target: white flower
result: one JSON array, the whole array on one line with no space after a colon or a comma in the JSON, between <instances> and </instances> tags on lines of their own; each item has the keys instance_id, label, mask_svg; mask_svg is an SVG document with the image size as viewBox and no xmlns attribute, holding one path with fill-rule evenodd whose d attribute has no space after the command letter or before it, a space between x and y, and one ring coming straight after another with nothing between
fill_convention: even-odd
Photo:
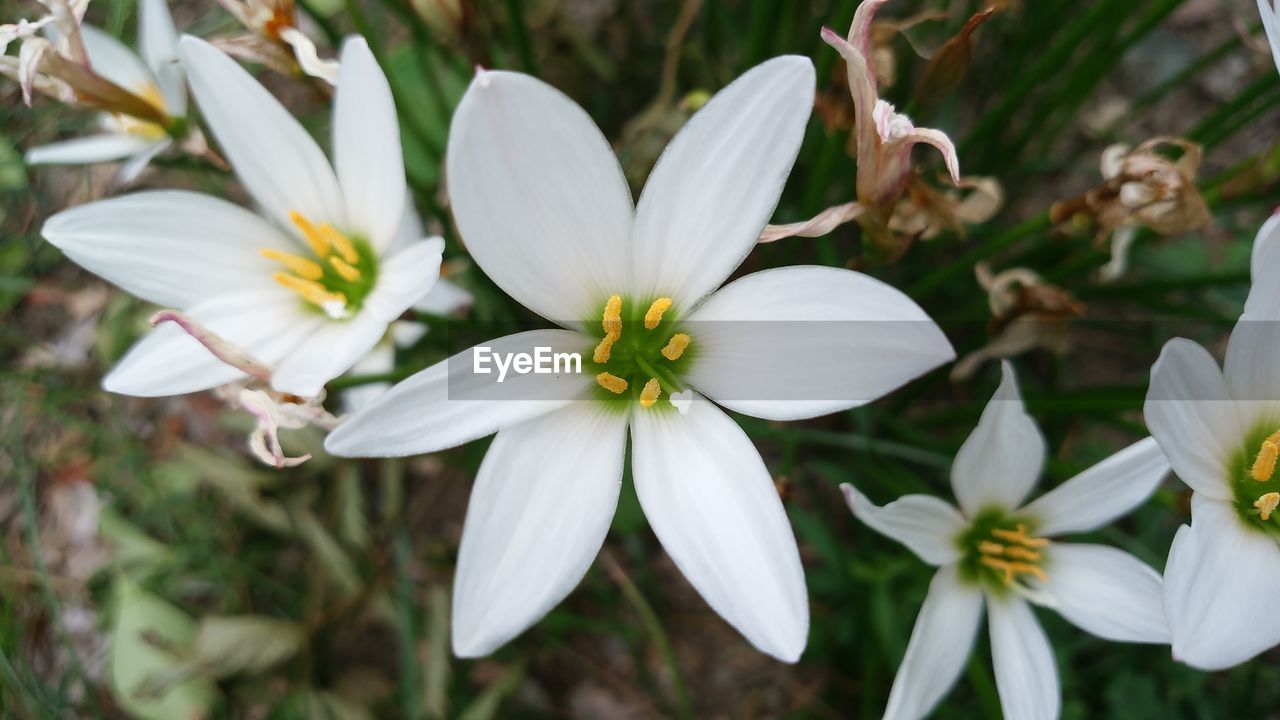
<instances>
[{"instance_id":1,"label":"white flower","mask_svg":"<svg viewBox=\"0 0 1280 720\"><path fill-rule=\"evenodd\" d=\"M1280 0L1257 0L1258 5L1265 32L1270 45L1272 54L1278 71L1280 71Z\"/></svg>"},{"instance_id":2,"label":"white flower","mask_svg":"<svg viewBox=\"0 0 1280 720\"><path fill-rule=\"evenodd\" d=\"M784 57L761 64L721 91L694 116L664 151L636 207L609 144L584 111L552 87L520 73L480 72L453 116L447 160L450 194L458 227L477 265L520 303L565 328L519 333L487 343L495 354L543 347L582 353L585 373L524 374L494 384L491 375L467 374L474 358L470 349L401 383L330 434L325 447L337 455L404 455L439 451L497 432L476 480L461 540L453 606L453 647L460 656L484 656L524 630L565 597L585 574L604 539L617 503L629 428L636 490L651 526L674 562L712 607L764 653L795 661L806 644L808 613L803 573L793 534L767 468L745 433L708 398L739 412L777 420L818 416L872 400L955 356L947 340L921 309L898 291L859 273L822 266L758 271L713 292L746 257L774 208L798 151L813 99L813 68L806 58ZM770 322L780 331L772 336L747 320Z\"/></svg>"},{"instance_id":3,"label":"white flower","mask_svg":"<svg viewBox=\"0 0 1280 720\"><path fill-rule=\"evenodd\" d=\"M1280 521L1280 475L1274 472L1277 451L1275 431L1280 430L1280 378L1274 362L1280 349L1280 251L1280 219L1274 217L1264 225L1255 242L1252 286L1243 314L1231 333L1222 369L1203 347L1181 338L1168 341L1154 366L1144 411L1147 424L1163 448L1179 478L1192 489L1192 524L1178 529L1166 564L1165 605L1171 628L1174 658L1200 669L1215 670L1235 666L1280 643L1280 618L1271 610L1280 593Z\"/></svg>"},{"instance_id":4,"label":"white flower","mask_svg":"<svg viewBox=\"0 0 1280 720\"><path fill-rule=\"evenodd\" d=\"M1026 505L1024 501L1038 479L1045 459L1045 443L1037 425L1025 412L1012 369L1006 361L1000 387L986 407L977 426L955 458L950 478L960 509L932 496L907 495L880 508L848 484L841 485L852 512L869 527L906 545L925 562L938 566L894 683L884 717L897 720L924 717L948 691L966 663L986 604L988 610L993 664L1005 719L1057 718L1060 707L1060 689L1052 649L1028 602L1050 607L1087 632L1113 641L1167 643L1169 633L1161 607L1161 579L1157 572L1129 554L1109 546L1050 542L1047 537L1093 530L1125 514L1148 498L1170 469L1152 438L1135 443Z\"/></svg>"},{"instance_id":5,"label":"white flower","mask_svg":"<svg viewBox=\"0 0 1280 720\"><path fill-rule=\"evenodd\" d=\"M389 86L363 39L353 38L344 43L343 68L334 103L334 165L293 117L239 65L201 40L185 37L180 46L193 91L209 125L239 177L261 209L263 217L213 197L185 191L144 192L94 203L62 212L45 223L44 236L76 262L147 301L182 310L220 336L273 367L271 383L275 390L307 397L317 396L325 383L348 369L377 343L391 322L430 290L439 272L443 240L396 239L415 228L405 218L407 193L395 110ZM221 362L173 324L154 329L138 343L104 380L105 389L130 395L159 396L195 392L237 380L243 373Z\"/></svg>"},{"instance_id":6,"label":"white flower","mask_svg":"<svg viewBox=\"0 0 1280 720\"><path fill-rule=\"evenodd\" d=\"M139 4L139 55L105 32L87 25L80 26L80 35L89 65L96 74L148 103L165 116L176 121L185 117L187 110L185 78L177 57L177 35L165 0L142 0ZM30 164L76 164L125 160L116 178L126 184L136 178L155 156L167 149L173 142L168 129L159 124L120 112L105 112L100 115L101 134L28 149L25 160Z\"/></svg>"}]
</instances>

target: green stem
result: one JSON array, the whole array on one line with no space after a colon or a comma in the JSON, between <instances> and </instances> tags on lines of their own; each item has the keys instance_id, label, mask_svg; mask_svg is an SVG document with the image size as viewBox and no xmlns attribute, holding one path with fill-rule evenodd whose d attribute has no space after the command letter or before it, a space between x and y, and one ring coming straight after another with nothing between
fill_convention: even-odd
<instances>
[{"instance_id":1,"label":"green stem","mask_svg":"<svg viewBox=\"0 0 1280 720\"><path fill-rule=\"evenodd\" d=\"M522 0L505 0L509 24L512 28L513 40L522 69L528 74L537 76L538 72L527 27L525 23Z\"/></svg>"}]
</instances>

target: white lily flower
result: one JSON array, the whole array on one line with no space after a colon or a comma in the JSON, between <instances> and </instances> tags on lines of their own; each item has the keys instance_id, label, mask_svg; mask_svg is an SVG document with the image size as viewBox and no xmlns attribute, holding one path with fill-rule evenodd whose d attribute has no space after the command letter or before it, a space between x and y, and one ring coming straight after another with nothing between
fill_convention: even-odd
<instances>
[{"instance_id":1,"label":"white lily flower","mask_svg":"<svg viewBox=\"0 0 1280 720\"><path fill-rule=\"evenodd\" d=\"M1275 472L1280 414L1280 389L1273 360L1280 347L1280 284L1275 281L1280 269L1280 215L1266 222L1254 243L1253 284L1243 313L1231 334L1222 368L1203 347L1181 337L1167 342L1153 369L1144 411L1147 424L1163 448L1179 478L1193 490L1191 526L1182 526L1175 537L1166 566L1165 605L1172 631L1174 658L1205 671L1233 667L1280 643L1280 620L1269 609L1280 593L1280 576L1269 570L1280 565L1280 475Z\"/></svg>"},{"instance_id":2,"label":"white lily flower","mask_svg":"<svg viewBox=\"0 0 1280 720\"><path fill-rule=\"evenodd\" d=\"M1257 0L1258 5L1264 28L1277 69L1280 72L1280 0Z\"/></svg>"},{"instance_id":3,"label":"white lily flower","mask_svg":"<svg viewBox=\"0 0 1280 720\"><path fill-rule=\"evenodd\" d=\"M1050 541L1050 537L1093 530L1123 515L1147 499L1170 470L1155 440L1146 438L1113 455L1028 504L1024 501L1038 480L1045 458L1045 442L1035 422L1026 414L1010 364L1002 364L1002 382L955 459L950 478L959 509L933 496L909 495L878 508L850 484L841 485L851 510L865 525L905 545L928 564L938 566L893 685L884 718L908 720L925 716L952 687L967 661L986 605L990 619L990 637L996 681L1005 720L1056 719L1062 699L1052 649L1028 602L1049 607L1085 631L1108 640L1143 643L1168 643L1169 632L1161 606L1161 577L1154 569L1127 553L1108 546Z\"/></svg>"},{"instance_id":4,"label":"white lily flower","mask_svg":"<svg viewBox=\"0 0 1280 720\"><path fill-rule=\"evenodd\" d=\"M47 221L43 235L78 263L145 300L184 311L218 335L273 367L270 383L275 390L305 397L317 396L327 381L346 371L378 342L390 323L430 290L438 275L443 245L442 239L415 240L392 252L406 222L406 187L396 114L389 86L363 39L351 38L343 46L343 71L335 96L333 165L293 117L237 63L200 39L184 37L180 47L194 93L208 123L240 179L261 208L262 216L206 195L181 191L144 192L66 210ZM237 380L244 373L221 362L171 323L149 332L103 380L106 390L140 396L165 396L199 391Z\"/></svg>"},{"instance_id":5,"label":"white lily flower","mask_svg":"<svg viewBox=\"0 0 1280 720\"><path fill-rule=\"evenodd\" d=\"M326 441L328 451L345 456L391 456L440 451L497 432L476 479L462 537L452 606L454 651L465 658L488 654L537 621L576 586L600 549L616 508L629 429L636 489L651 526L672 559L712 608L763 651L788 662L798 659L808 638L807 594L795 540L768 470L745 433L710 400L751 415L778 420L813 417L868 402L955 356L941 330L907 296L863 274L825 267L784 268L754 273L713 292L749 253L780 195L801 143L813 99L814 71L806 57L780 57L752 69L713 97L682 129L661 156L634 210L627 184L606 139L584 111L558 91L531 77L513 72L479 72L456 110L450 133L446 171L457 225L476 263L505 291L531 310L564 327L506 336L487 344L495 354L545 347L581 353L589 373L523 374L496 385L490 376L456 372L473 366L474 348L410 377L343 424ZM829 321L797 339L763 333L748 320L770 322L777 328Z\"/></svg>"},{"instance_id":6,"label":"white lily flower","mask_svg":"<svg viewBox=\"0 0 1280 720\"><path fill-rule=\"evenodd\" d=\"M186 80L177 56L178 37L165 0L141 0L139 4L139 55L105 32L90 26L81 26L80 34L89 64L98 75L139 97L176 122L181 122L187 113ZM100 115L101 134L32 148L26 152L27 164L82 164L124 160L117 176L117 182L130 183L144 170L153 158L171 146L173 142L168 130L159 124L117 112Z\"/></svg>"}]
</instances>

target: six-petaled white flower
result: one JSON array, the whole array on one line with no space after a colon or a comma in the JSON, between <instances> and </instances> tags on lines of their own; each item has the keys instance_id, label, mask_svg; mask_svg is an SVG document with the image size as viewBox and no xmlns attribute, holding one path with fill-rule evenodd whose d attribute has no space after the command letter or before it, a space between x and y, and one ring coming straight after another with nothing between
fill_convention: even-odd
<instances>
[{"instance_id":1,"label":"six-petaled white flower","mask_svg":"<svg viewBox=\"0 0 1280 720\"><path fill-rule=\"evenodd\" d=\"M1096 529L1143 503L1167 474L1170 466L1152 438L1139 441L1026 505L1024 501L1038 480L1045 458L1045 442L1036 424L1025 412L1012 369L1006 361L1000 387L986 407L977 426L958 452L950 476L959 509L934 496L908 495L879 508L849 484L841 485L852 512L869 527L906 545L925 562L938 566L890 693L885 719L922 718L947 693L966 663L986 605L996 682L1006 720L1056 719L1062 701L1052 649L1031 608L1031 603L1053 608L1078 627L1108 640L1146 643L1168 643L1169 632L1161 606L1161 579L1157 572L1133 556L1109 546L1055 542L1047 538Z\"/></svg>"},{"instance_id":2,"label":"six-petaled white flower","mask_svg":"<svg viewBox=\"0 0 1280 720\"><path fill-rule=\"evenodd\" d=\"M501 384L456 370L472 366L472 350L421 372L389 391L330 435L325 447L337 455L384 456L434 452L497 432L478 474L465 521L454 587L452 644L460 656L486 655L543 616L579 583L602 544L618 500L629 430L635 491L654 531L676 564L712 607L763 652L794 662L805 647L808 629L807 595L796 543L770 474L748 437L714 402L747 414L781 421L822 415L872 400L955 356L941 330L907 296L863 274L824 266L763 270L716 289L747 256L774 208L798 151L813 101L813 68L806 58L784 57L761 64L722 90L688 122L661 156L636 207L609 144L584 111L553 88L524 74L480 71L451 123L447 163L448 183L458 229L478 266L516 300L564 329L531 331L491 341L492 352L529 351L537 345L581 353L591 372L520 376ZM785 332L810 320L810 332ZM776 336L750 321L774 324Z\"/></svg>"}]
</instances>

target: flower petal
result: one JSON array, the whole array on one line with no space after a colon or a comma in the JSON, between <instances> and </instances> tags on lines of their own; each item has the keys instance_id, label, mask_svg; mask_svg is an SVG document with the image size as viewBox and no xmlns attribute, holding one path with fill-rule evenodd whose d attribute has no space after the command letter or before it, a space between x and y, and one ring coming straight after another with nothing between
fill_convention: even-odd
<instances>
[{"instance_id":1,"label":"flower petal","mask_svg":"<svg viewBox=\"0 0 1280 720\"><path fill-rule=\"evenodd\" d=\"M124 89L137 94L153 85L157 81L139 56L117 39L100 29L87 25L80 25L81 36L90 65L97 74Z\"/></svg>"},{"instance_id":2,"label":"flower petal","mask_svg":"<svg viewBox=\"0 0 1280 720\"><path fill-rule=\"evenodd\" d=\"M241 181L256 200L281 227L294 228L288 216L294 210L314 223L329 223L339 228L347 228L345 205L341 189L328 160L315 142L281 104L246 71L227 55L200 39L185 35L180 42L180 50L192 91L209 127Z\"/></svg>"},{"instance_id":3,"label":"flower petal","mask_svg":"<svg viewBox=\"0 0 1280 720\"><path fill-rule=\"evenodd\" d=\"M500 431L485 456L474 485L463 530L453 591L452 638L454 652L461 657L477 657L489 654L545 615L581 581L600 549L612 520L619 494L626 440L627 415L597 403L574 403L569 406Z\"/></svg>"},{"instance_id":4,"label":"flower petal","mask_svg":"<svg viewBox=\"0 0 1280 720\"><path fill-rule=\"evenodd\" d=\"M676 301L677 310L687 311L724 281L751 251L775 208L800 147L814 99L814 69L807 57L783 56L757 65L716 94L676 135L657 162L638 202L632 251L633 294L639 297L670 296Z\"/></svg>"},{"instance_id":5,"label":"flower petal","mask_svg":"<svg viewBox=\"0 0 1280 720\"><path fill-rule=\"evenodd\" d=\"M1045 441L1038 427L1025 410L1012 366L1006 361L1002 363L1002 379L999 387L985 408L977 426L957 453L951 473L952 485L961 509L971 518L991 506L1010 511L1018 508L1038 479L1045 460Z\"/></svg>"},{"instance_id":6,"label":"flower petal","mask_svg":"<svg viewBox=\"0 0 1280 720\"><path fill-rule=\"evenodd\" d=\"M133 183L146 169L154 158L172 146L172 140L167 138L151 145L123 162L117 172L114 182L119 185L127 185Z\"/></svg>"},{"instance_id":7,"label":"flower petal","mask_svg":"<svg viewBox=\"0 0 1280 720\"><path fill-rule=\"evenodd\" d=\"M1053 653L1049 641L1027 602L1016 596L1003 598L989 597L989 618L991 649L997 685L1004 717L1013 720L1057 720L1061 705L1061 691Z\"/></svg>"},{"instance_id":8,"label":"flower petal","mask_svg":"<svg viewBox=\"0 0 1280 720\"><path fill-rule=\"evenodd\" d=\"M1144 417L1149 429L1161 446L1179 478L1198 493L1222 500L1231 500L1232 494L1225 464L1244 433L1222 373L1216 362L1203 347L1186 339L1176 338L1166 343L1151 372L1151 379L1144 406Z\"/></svg>"},{"instance_id":9,"label":"flower petal","mask_svg":"<svg viewBox=\"0 0 1280 720\"><path fill-rule=\"evenodd\" d=\"M1273 4L1276 0L1257 0L1265 32L1269 42L1277 70L1280 71L1280 11Z\"/></svg>"},{"instance_id":10,"label":"flower petal","mask_svg":"<svg viewBox=\"0 0 1280 720\"><path fill-rule=\"evenodd\" d=\"M954 357L954 351L939 327L907 295L864 274L834 268L810 266L765 270L736 280L714 294L689 317L689 327L683 330L692 337L697 349L687 376L690 384L717 402L736 411L768 419L787 420L813 417L868 403Z\"/></svg>"},{"instance_id":11,"label":"flower petal","mask_svg":"<svg viewBox=\"0 0 1280 720\"><path fill-rule=\"evenodd\" d=\"M382 318L371 308L366 309L349 320L325 320L323 324L281 362L272 377L272 387L277 391L305 397L317 397L326 383L344 373L373 348L386 332L388 321Z\"/></svg>"},{"instance_id":12,"label":"flower petal","mask_svg":"<svg viewBox=\"0 0 1280 720\"><path fill-rule=\"evenodd\" d=\"M110 392L142 397L159 397L196 392L244 378L244 373L222 362L174 323L166 323L148 332L103 379L103 388ZM324 320L320 316L301 311L297 297L279 287L219 296L199 303L189 309L188 314L225 340L245 350L261 362L273 365L313 334Z\"/></svg>"},{"instance_id":13,"label":"flower petal","mask_svg":"<svg viewBox=\"0 0 1280 720\"><path fill-rule=\"evenodd\" d=\"M137 136L114 134L99 134L30 148L26 153L25 160L28 165L53 164L89 164L123 159L144 151L151 146L153 142Z\"/></svg>"},{"instance_id":14,"label":"flower petal","mask_svg":"<svg viewBox=\"0 0 1280 720\"><path fill-rule=\"evenodd\" d=\"M926 128L913 128L909 134L901 141L910 145L919 144L930 144L942 154L948 173L953 184L958 184L960 180L959 162L956 149L948 136L939 130Z\"/></svg>"},{"instance_id":15,"label":"flower petal","mask_svg":"<svg viewBox=\"0 0 1280 720\"><path fill-rule=\"evenodd\" d=\"M406 182L396 109L389 84L363 37L353 36L346 40L342 49L340 75L335 93L333 138L334 164L346 202L349 228L365 237L379 254L390 245L401 223L406 197Z\"/></svg>"},{"instance_id":16,"label":"flower petal","mask_svg":"<svg viewBox=\"0 0 1280 720\"><path fill-rule=\"evenodd\" d=\"M925 495L906 495L882 507L876 506L848 482L840 485L850 509L856 517L873 530L906 546L928 564L938 566L957 561L962 555L957 540L966 528L966 521L955 508L938 498Z\"/></svg>"},{"instance_id":17,"label":"flower petal","mask_svg":"<svg viewBox=\"0 0 1280 720\"><path fill-rule=\"evenodd\" d=\"M807 641L809 619L806 590L796 542L774 483L758 452L738 425L711 402L695 402L686 416L666 409L637 411L632 420L633 470L637 494L650 524L668 554L709 605L761 651L787 662L797 661Z\"/></svg>"},{"instance_id":18,"label":"flower petal","mask_svg":"<svg viewBox=\"0 0 1280 720\"><path fill-rule=\"evenodd\" d=\"M1275 250L1280 244L1275 241L1280 240L1280 212L1274 212L1261 226L1255 238L1251 252L1251 274L1253 283L1249 298L1246 302L1246 312L1251 311L1251 307L1256 301L1253 295L1258 294L1258 300L1266 297L1266 305L1272 317L1280 316L1280 297L1280 274L1280 251ZM1266 292L1256 293L1264 288Z\"/></svg>"},{"instance_id":19,"label":"flower petal","mask_svg":"<svg viewBox=\"0 0 1280 720\"><path fill-rule=\"evenodd\" d=\"M276 266L257 252L261 247L287 251L293 246L283 234L257 216L230 203L209 196L183 191L154 191L121 196L64 210L46 221L41 234L78 264L145 300L165 306L186 309L213 296L251 289L276 287L271 278Z\"/></svg>"},{"instance_id":20,"label":"flower petal","mask_svg":"<svg viewBox=\"0 0 1280 720\"><path fill-rule=\"evenodd\" d=\"M1245 527L1233 506L1194 493L1192 500L1192 525L1180 527L1171 547L1165 571L1164 605L1173 639L1173 658L1206 672L1225 669L1242 663L1280 643L1280 614L1275 611L1275 599L1280 596L1280 574L1273 570L1280 566L1280 548L1274 538L1254 528Z\"/></svg>"},{"instance_id":21,"label":"flower petal","mask_svg":"<svg viewBox=\"0 0 1280 720\"><path fill-rule=\"evenodd\" d=\"M326 439L326 450L337 456L401 456L434 452L484 437L501 429L563 407L584 393L592 383L590 376L573 373L508 375L503 383L496 382L498 375L474 373L475 347L417 373L394 387L365 409L346 420ZM550 347L556 352L580 352L593 346L590 338L566 330L537 330L506 336L484 344L495 354L530 352L536 347Z\"/></svg>"},{"instance_id":22,"label":"flower petal","mask_svg":"<svg viewBox=\"0 0 1280 720\"><path fill-rule=\"evenodd\" d=\"M916 720L927 715L954 684L968 659L982 618L983 596L979 589L960 583L954 564L940 568L931 582L927 596L916 620L905 655L896 674L883 720Z\"/></svg>"},{"instance_id":23,"label":"flower petal","mask_svg":"<svg viewBox=\"0 0 1280 720\"><path fill-rule=\"evenodd\" d=\"M483 71L478 73L454 114L448 143L447 176L454 216L463 239L476 262L501 288L531 310L553 321L573 327L598 310L612 294L626 292L632 213L631 195L608 142L583 110L563 94L535 78L513 72Z\"/></svg>"},{"instance_id":24,"label":"flower petal","mask_svg":"<svg viewBox=\"0 0 1280 720\"><path fill-rule=\"evenodd\" d=\"M385 322L390 322L427 295L438 281L444 246L443 238L434 237L412 243L390 258L384 259L379 270L376 287L365 301L365 310Z\"/></svg>"},{"instance_id":25,"label":"flower petal","mask_svg":"<svg viewBox=\"0 0 1280 720\"><path fill-rule=\"evenodd\" d=\"M354 376L384 374L394 370L395 362L395 345L385 337L350 368L349 373ZM373 401L387 391L392 385L388 382L373 382L346 388L341 391L341 401L344 412L353 413L368 407Z\"/></svg>"},{"instance_id":26,"label":"flower petal","mask_svg":"<svg viewBox=\"0 0 1280 720\"><path fill-rule=\"evenodd\" d=\"M1143 643L1170 643L1170 635L1163 608L1161 577L1154 569L1126 552L1104 545L1054 543L1048 549L1045 569L1049 580L1040 586L1055 602L1053 608L1081 629L1108 640Z\"/></svg>"},{"instance_id":27,"label":"flower petal","mask_svg":"<svg viewBox=\"0 0 1280 720\"><path fill-rule=\"evenodd\" d=\"M171 115L180 117L185 115L187 110L186 80L178 55L178 36L166 0L139 0L139 35L138 42L140 55L157 80L165 101L167 112Z\"/></svg>"},{"instance_id":28,"label":"flower petal","mask_svg":"<svg viewBox=\"0 0 1280 720\"><path fill-rule=\"evenodd\" d=\"M1035 533L1044 536L1091 531L1123 516L1148 499L1169 473L1170 466L1156 440L1149 437L1133 444L1079 474L1037 499L1025 508L1025 513L1039 519Z\"/></svg>"}]
</instances>

